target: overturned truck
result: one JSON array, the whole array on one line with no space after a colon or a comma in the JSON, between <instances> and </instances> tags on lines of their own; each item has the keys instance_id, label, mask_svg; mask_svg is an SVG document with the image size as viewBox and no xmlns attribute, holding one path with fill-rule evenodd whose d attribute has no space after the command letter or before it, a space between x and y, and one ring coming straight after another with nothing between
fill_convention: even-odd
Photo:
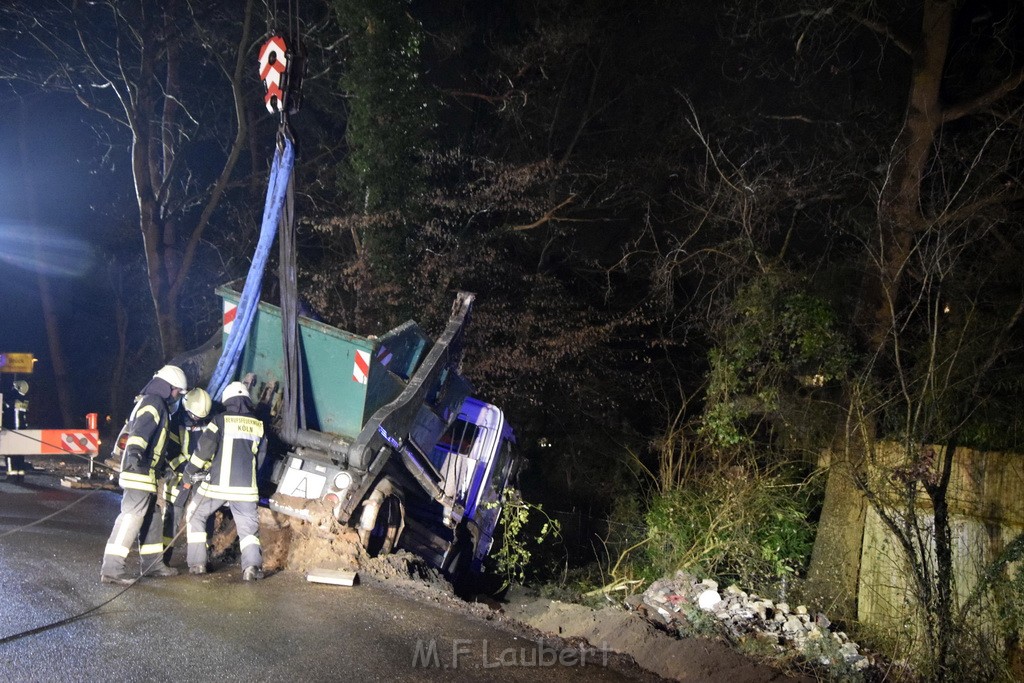
<instances>
[{"instance_id":1,"label":"overturned truck","mask_svg":"<svg viewBox=\"0 0 1024 683\"><path fill-rule=\"evenodd\" d=\"M356 528L362 545L372 556L406 548L455 578L478 571L493 545L504 491L513 485L519 466L514 434L500 408L471 397L471 385L459 372L463 334L472 306L474 295L460 291L456 297L449 321L434 341L413 320L378 336L359 336L306 317L297 317L297 348L301 363L290 362L282 336L282 309L261 300L253 318L237 373L249 386L254 401L271 430L271 447L257 474L262 503L277 512L302 519L326 531L338 524ZM221 338L226 343L241 296L230 284L217 288L225 312ZM221 344L210 343L205 355L197 351L179 361L192 376L209 377L203 368ZM293 394L292 402L283 399L287 391Z\"/></svg>"}]
</instances>

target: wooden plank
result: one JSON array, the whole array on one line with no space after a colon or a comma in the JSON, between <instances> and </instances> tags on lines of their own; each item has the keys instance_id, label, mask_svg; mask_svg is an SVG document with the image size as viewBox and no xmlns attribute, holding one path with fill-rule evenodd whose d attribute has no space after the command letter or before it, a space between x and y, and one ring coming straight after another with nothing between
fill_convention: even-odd
<instances>
[{"instance_id":1,"label":"wooden plank","mask_svg":"<svg viewBox=\"0 0 1024 683\"><path fill-rule=\"evenodd\" d=\"M323 583L335 585L352 586L358 582L358 576L356 571L322 569L318 568L312 570L307 573L307 581L312 582Z\"/></svg>"}]
</instances>

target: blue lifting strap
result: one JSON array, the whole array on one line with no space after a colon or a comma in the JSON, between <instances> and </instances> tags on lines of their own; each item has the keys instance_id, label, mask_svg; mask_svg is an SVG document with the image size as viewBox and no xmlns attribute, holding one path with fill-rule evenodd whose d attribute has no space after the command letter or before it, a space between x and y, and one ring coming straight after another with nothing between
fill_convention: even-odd
<instances>
[{"instance_id":1,"label":"blue lifting strap","mask_svg":"<svg viewBox=\"0 0 1024 683\"><path fill-rule=\"evenodd\" d=\"M270 174L259 240L243 289L237 309L237 314L219 360L208 385L208 393L217 400L225 387L235 376L249 333L252 321L260 301L262 280L268 256L276 235L294 163L294 146L288 135L283 135L284 145L277 147Z\"/></svg>"}]
</instances>

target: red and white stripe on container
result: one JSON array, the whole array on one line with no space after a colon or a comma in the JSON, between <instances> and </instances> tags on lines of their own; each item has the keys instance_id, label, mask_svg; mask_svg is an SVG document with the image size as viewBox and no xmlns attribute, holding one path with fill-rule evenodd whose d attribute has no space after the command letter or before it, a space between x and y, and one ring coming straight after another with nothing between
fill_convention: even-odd
<instances>
[{"instance_id":1,"label":"red and white stripe on container","mask_svg":"<svg viewBox=\"0 0 1024 683\"><path fill-rule=\"evenodd\" d=\"M237 304L224 300L223 317L223 330L225 334L229 334L233 326L237 313Z\"/></svg>"},{"instance_id":2,"label":"red and white stripe on container","mask_svg":"<svg viewBox=\"0 0 1024 683\"><path fill-rule=\"evenodd\" d=\"M352 381L363 384L367 384L368 380L370 353L365 351L357 351L353 371ZM378 351L376 358L382 366L387 367L392 359L393 355L386 347L381 346Z\"/></svg>"},{"instance_id":3,"label":"red and white stripe on container","mask_svg":"<svg viewBox=\"0 0 1024 683\"><path fill-rule=\"evenodd\" d=\"M370 353L366 351L356 350L354 362L352 380L361 384L367 384L368 380Z\"/></svg>"}]
</instances>

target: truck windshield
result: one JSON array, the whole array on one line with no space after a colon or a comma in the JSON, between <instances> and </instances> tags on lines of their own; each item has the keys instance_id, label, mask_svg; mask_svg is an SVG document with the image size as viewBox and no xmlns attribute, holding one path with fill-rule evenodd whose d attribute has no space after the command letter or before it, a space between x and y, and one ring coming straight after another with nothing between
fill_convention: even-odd
<instances>
[{"instance_id":1,"label":"truck windshield","mask_svg":"<svg viewBox=\"0 0 1024 683\"><path fill-rule=\"evenodd\" d=\"M473 446L480 428L476 425L467 421L460 416L452 424L443 435L435 447L430 459L433 465L439 468L443 466L446 455L450 453L467 456L471 454Z\"/></svg>"},{"instance_id":2,"label":"truck windshield","mask_svg":"<svg viewBox=\"0 0 1024 683\"><path fill-rule=\"evenodd\" d=\"M497 464L495 465L492 474L491 487L495 494L495 498L500 497L502 491L508 482L508 478L512 464L512 450L510 441L503 439Z\"/></svg>"}]
</instances>

